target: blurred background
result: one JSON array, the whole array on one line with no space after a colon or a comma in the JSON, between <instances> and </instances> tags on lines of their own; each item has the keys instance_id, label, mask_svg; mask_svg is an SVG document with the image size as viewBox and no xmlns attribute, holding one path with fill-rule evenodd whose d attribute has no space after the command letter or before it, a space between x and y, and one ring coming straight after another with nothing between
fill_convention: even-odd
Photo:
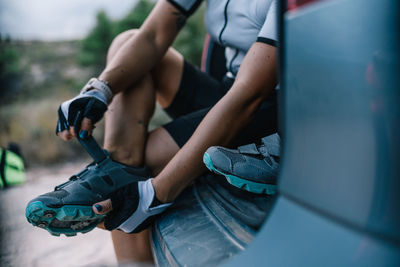
<instances>
[{"instance_id":1,"label":"blurred background","mask_svg":"<svg viewBox=\"0 0 400 267\"><path fill-rule=\"evenodd\" d=\"M92 0L79 1L23 0L18 1L0 0L0 146L5 147L10 141L19 144L28 167L32 165L58 163L75 158L81 149L76 141L65 143L55 136L58 106L63 101L76 95L90 77L97 76L104 67L107 49L115 36L128 29L139 28L154 5L154 1L146 0L135 1L131 0L100 1ZM191 17L174 44L175 48L183 54L187 60L199 66L205 32L203 20L204 8ZM166 119L164 115L158 111L151 127ZM98 127L95 132L98 138L102 137L102 127Z\"/></svg>"},{"instance_id":2,"label":"blurred background","mask_svg":"<svg viewBox=\"0 0 400 267\"><path fill-rule=\"evenodd\" d=\"M24 213L27 202L38 195L53 190L54 186L63 182L91 161L76 140L67 143L56 137L55 132L58 106L64 101L76 95L91 77L98 76L104 67L107 49L115 36L128 29L139 28L156 1L144 0L34 0L0 0L0 147L5 148L10 144L19 147L25 167L23 183L6 188L0 183L0 266L115 266L115 261L109 233L97 229L87 234L71 238L50 236L47 232L27 224ZM199 66L205 34L203 5L190 19L179 35L173 46L184 55L187 60ZM169 120L167 116L158 106L150 125L150 130ZM94 135L101 144L103 135L102 121L97 127Z\"/></svg>"}]
</instances>

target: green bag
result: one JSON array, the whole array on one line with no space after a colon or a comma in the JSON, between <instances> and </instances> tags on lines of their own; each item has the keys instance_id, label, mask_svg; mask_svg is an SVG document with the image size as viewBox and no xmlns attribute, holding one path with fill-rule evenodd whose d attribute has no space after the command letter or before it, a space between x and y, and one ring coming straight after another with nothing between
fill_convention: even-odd
<instances>
[{"instance_id":1,"label":"green bag","mask_svg":"<svg viewBox=\"0 0 400 267\"><path fill-rule=\"evenodd\" d=\"M23 158L17 154L9 150L0 147L0 188L4 188L8 186L14 186L12 185L22 184L25 180L25 170Z\"/></svg>"}]
</instances>

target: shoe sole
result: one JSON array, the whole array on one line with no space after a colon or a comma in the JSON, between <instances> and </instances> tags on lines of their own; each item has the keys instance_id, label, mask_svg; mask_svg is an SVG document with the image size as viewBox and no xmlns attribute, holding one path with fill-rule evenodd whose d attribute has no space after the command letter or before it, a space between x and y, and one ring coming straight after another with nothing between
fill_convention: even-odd
<instances>
[{"instance_id":1,"label":"shoe sole","mask_svg":"<svg viewBox=\"0 0 400 267\"><path fill-rule=\"evenodd\" d=\"M25 215L29 223L33 225L46 230L51 234L55 236L60 236L62 233L66 236L75 236L79 233L86 233L94 229L103 219L105 215L98 215L93 211L91 206L71 205L65 205L59 208L50 208L40 201L30 203L27 207Z\"/></svg>"},{"instance_id":2,"label":"shoe sole","mask_svg":"<svg viewBox=\"0 0 400 267\"><path fill-rule=\"evenodd\" d=\"M275 185L266 184L254 182L237 176L225 173L224 173L216 168L213 164L211 157L208 153L204 153L203 157L203 161L207 168L211 171L224 176L230 184L236 187L244 190L250 192L258 194L272 195L276 193L277 189L277 186Z\"/></svg>"}]
</instances>

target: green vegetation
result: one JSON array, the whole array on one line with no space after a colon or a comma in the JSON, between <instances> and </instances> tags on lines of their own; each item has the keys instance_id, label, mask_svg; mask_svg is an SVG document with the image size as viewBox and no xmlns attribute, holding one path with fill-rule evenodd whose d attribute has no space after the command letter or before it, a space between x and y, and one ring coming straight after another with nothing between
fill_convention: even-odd
<instances>
[{"instance_id":1,"label":"green vegetation","mask_svg":"<svg viewBox=\"0 0 400 267\"><path fill-rule=\"evenodd\" d=\"M185 58L187 60L193 64L200 66L201 60L202 50L206 33L204 22L205 5L203 3L195 14L191 16L184 27L179 34L173 45L173 47L181 53Z\"/></svg>"},{"instance_id":2,"label":"green vegetation","mask_svg":"<svg viewBox=\"0 0 400 267\"><path fill-rule=\"evenodd\" d=\"M154 4L147 0L140 0L136 6L125 17L120 20L112 21L107 15L105 11L100 11L97 15L97 21L96 25L85 39L81 42L81 50L79 54L79 61L83 66L91 65L100 68L104 67L107 50L113 39L120 33L130 29L138 29L142 24L152 9ZM203 21L205 9L203 5L187 22L185 26L181 31L173 45L173 47L183 54L186 59L193 64L200 65L201 56L205 33L205 27Z\"/></svg>"},{"instance_id":3,"label":"green vegetation","mask_svg":"<svg viewBox=\"0 0 400 267\"><path fill-rule=\"evenodd\" d=\"M107 50L110 45L113 38L112 29L113 24L112 23L103 10L97 14L97 25L82 42L81 51L78 58L80 63L87 66L87 65L104 66L106 57Z\"/></svg>"},{"instance_id":4,"label":"green vegetation","mask_svg":"<svg viewBox=\"0 0 400 267\"><path fill-rule=\"evenodd\" d=\"M117 21L115 27L114 32L114 36L122 32L130 29L139 28L142 24L152 9L154 5L154 4L148 1L144 1L142 0L138 2L138 3L129 13L128 15L119 21Z\"/></svg>"},{"instance_id":5,"label":"green vegetation","mask_svg":"<svg viewBox=\"0 0 400 267\"><path fill-rule=\"evenodd\" d=\"M0 103L4 102L5 99L10 98L15 90L16 84L18 80L20 68L19 59L18 55L15 49L7 45L8 42L3 43L0 39Z\"/></svg>"}]
</instances>

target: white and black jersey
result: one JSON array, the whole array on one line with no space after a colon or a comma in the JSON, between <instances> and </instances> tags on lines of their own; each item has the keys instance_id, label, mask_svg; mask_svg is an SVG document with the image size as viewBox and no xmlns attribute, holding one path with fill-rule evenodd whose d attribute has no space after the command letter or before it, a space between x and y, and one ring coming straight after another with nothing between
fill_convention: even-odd
<instances>
[{"instance_id":1,"label":"white and black jersey","mask_svg":"<svg viewBox=\"0 0 400 267\"><path fill-rule=\"evenodd\" d=\"M207 0L205 20L207 31L213 39L221 45L225 47L226 67L228 71L227 76L235 77L246 53L254 42L263 42L275 46L278 40L277 27L277 0ZM197 8L203 0L167 0L184 14L189 17Z\"/></svg>"}]
</instances>

